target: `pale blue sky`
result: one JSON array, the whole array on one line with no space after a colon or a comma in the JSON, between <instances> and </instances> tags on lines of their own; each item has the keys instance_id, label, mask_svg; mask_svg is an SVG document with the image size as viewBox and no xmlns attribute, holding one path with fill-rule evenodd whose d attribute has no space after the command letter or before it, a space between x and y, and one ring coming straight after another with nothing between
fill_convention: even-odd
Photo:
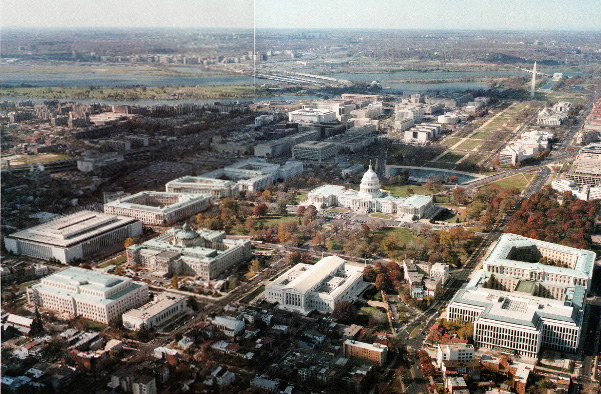
<instances>
[{"instance_id":1,"label":"pale blue sky","mask_svg":"<svg viewBox=\"0 0 601 394\"><path fill-rule=\"evenodd\" d=\"M601 30L601 0L363 0L255 0L198 0L0 0L0 26L39 27L204 27L249 28L253 26L253 4L256 9L256 28L374 28L431 29L589 30Z\"/></svg>"}]
</instances>

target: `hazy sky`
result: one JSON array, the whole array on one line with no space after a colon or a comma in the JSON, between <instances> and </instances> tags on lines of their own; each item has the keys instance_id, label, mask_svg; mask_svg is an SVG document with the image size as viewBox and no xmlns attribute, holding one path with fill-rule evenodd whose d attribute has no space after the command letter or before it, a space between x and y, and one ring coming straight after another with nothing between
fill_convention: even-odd
<instances>
[{"instance_id":1,"label":"hazy sky","mask_svg":"<svg viewBox=\"0 0 601 394\"><path fill-rule=\"evenodd\" d=\"M377 28L423 29L495 29L558 30L601 30L601 0L254 0L0 0L0 27L10 27L197 27L251 28L254 20L257 28ZM257 11L253 20L253 6Z\"/></svg>"}]
</instances>

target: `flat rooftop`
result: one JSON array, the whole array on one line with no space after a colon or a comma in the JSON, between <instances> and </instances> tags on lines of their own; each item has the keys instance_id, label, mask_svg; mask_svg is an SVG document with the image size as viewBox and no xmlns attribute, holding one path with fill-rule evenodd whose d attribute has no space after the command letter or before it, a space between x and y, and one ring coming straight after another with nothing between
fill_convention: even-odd
<instances>
[{"instance_id":1,"label":"flat rooftop","mask_svg":"<svg viewBox=\"0 0 601 394\"><path fill-rule=\"evenodd\" d=\"M567 304L563 301L534 296L520 292L519 293L485 288L480 286L481 280L485 273L481 270L472 279L465 288L459 290L452 302L475 306L484 309L480 318L484 318L536 328L541 318L571 323L579 326L581 322L581 309Z\"/></svg>"},{"instance_id":2,"label":"flat rooftop","mask_svg":"<svg viewBox=\"0 0 601 394\"><path fill-rule=\"evenodd\" d=\"M205 177L199 176L185 176L168 182L167 185L172 184L179 184L177 183L185 184L189 184L208 185L226 187L235 185L235 182L229 180L225 180Z\"/></svg>"},{"instance_id":3,"label":"flat rooftop","mask_svg":"<svg viewBox=\"0 0 601 394\"><path fill-rule=\"evenodd\" d=\"M124 295L141 287L143 285L126 278L91 270L83 269L75 267L71 267L51 275L42 279L41 283L31 286L32 289L47 293L51 293L59 297L71 297L86 302L106 305L111 303ZM111 289L122 288L118 291L114 292L109 296L96 296L89 293L91 292L100 292L104 295L109 294Z\"/></svg>"},{"instance_id":4,"label":"flat rooftop","mask_svg":"<svg viewBox=\"0 0 601 394\"><path fill-rule=\"evenodd\" d=\"M162 213L168 213L198 202L205 200L212 200L212 196L209 194L193 194L175 193L148 191L144 191L136 194L118 199L105 204L105 206L119 208L141 210L149 212ZM146 198L150 199L157 198L171 198L175 202L159 206L144 204L139 201Z\"/></svg>"},{"instance_id":5,"label":"flat rooftop","mask_svg":"<svg viewBox=\"0 0 601 394\"><path fill-rule=\"evenodd\" d=\"M493 264L526 269L543 271L583 277L588 278L592 278L593 269L596 256L594 252L565 246L507 233L502 235L493 249L486 259L484 264ZM508 258L511 252L514 247L527 247L529 246L542 247L555 250L566 253L573 254L577 259L573 269L524 261L514 260Z\"/></svg>"},{"instance_id":6,"label":"flat rooftop","mask_svg":"<svg viewBox=\"0 0 601 394\"><path fill-rule=\"evenodd\" d=\"M138 308L127 311L124 315L135 318L143 319L147 319L152 317L162 312L166 309L176 304L185 298L184 296L172 294L163 293L158 295L154 300Z\"/></svg>"},{"instance_id":7,"label":"flat rooftop","mask_svg":"<svg viewBox=\"0 0 601 394\"><path fill-rule=\"evenodd\" d=\"M58 247L68 247L99 235L133 223L139 220L123 216L118 216L85 210L63 217L11 234L8 238L18 239L46 244Z\"/></svg>"}]
</instances>

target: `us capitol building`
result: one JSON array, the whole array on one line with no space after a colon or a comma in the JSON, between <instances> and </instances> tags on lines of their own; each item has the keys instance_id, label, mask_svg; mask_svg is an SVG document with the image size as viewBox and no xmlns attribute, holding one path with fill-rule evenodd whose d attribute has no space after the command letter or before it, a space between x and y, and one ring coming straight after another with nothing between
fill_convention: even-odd
<instances>
[{"instance_id":1,"label":"us capitol building","mask_svg":"<svg viewBox=\"0 0 601 394\"><path fill-rule=\"evenodd\" d=\"M392 195L380 189L380 184L378 176L370 164L369 168L363 176L360 186L359 192L351 189L347 189L343 186L333 185L324 185L312 190L308 195L308 205L313 205L318 208L337 207L345 207L350 209L355 212L361 213L380 212L399 215L399 219L423 218L434 207L432 197L421 195L413 195L406 198Z\"/></svg>"}]
</instances>

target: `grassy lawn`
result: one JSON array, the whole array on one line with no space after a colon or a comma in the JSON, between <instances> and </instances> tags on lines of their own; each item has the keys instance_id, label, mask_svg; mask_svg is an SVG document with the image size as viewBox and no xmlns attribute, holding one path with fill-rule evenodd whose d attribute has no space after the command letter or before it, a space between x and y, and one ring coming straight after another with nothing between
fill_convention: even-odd
<instances>
[{"instance_id":1,"label":"grassy lawn","mask_svg":"<svg viewBox=\"0 0 601 394\"><path fill-rule=\"evenodd\" d=\"M111 265L119 265L127 261L127 257L125 254L113 259L99 265L98 264L98 268L103 268L107 267Z\"/></svg>"},{"instance_id":2,"label":"grassy lawn","mask_svg":"<svg viewBox=\"0 0 601 394\"><path fill-rule=\"evenodd\" d=\"M22 288L30 286L40 282L40 280L34 280L32 281L31 281L19 284L18 287L18 288Z\"/></svg>"},{"instance_id":3,"label":"grassy lawn","mask_svg":"<svg viewBox=\"0 0 601 394\"><path fill-rule=\"evenodd\" d=\"M413 241L417 238L414 233L410 230L405 228L397 227L383 227L377 232L386 236L390 234L396 234L399 239L400 243L404 243L406 244Z\"/></svg>"},{"instance_id":4,"label":"grassy lawn","mask_svg":"<svg viewBox=\"0 0 601 394\"><path fill-rule=\"evenodd\" d=\"M263 285L262 285L256 289L252 292L243 298L240 302L246 304L250 302L265 290L265 286Z\"/></svg>"},{"instance_id":5,"label":"grassy lawn","mask_svg":"<svg viewBox=\"0 0 601 394\"><path fill-rule=\"evenodd\" d=\"M482 143L482 141L470 139L467 139L458 146L457 149L470 150L474 149Z\"/></svg>"},{"instance_id":6,"label":"grassy lawn","mask_svg":"<svg viewBox=\"0 0 601 394\"><path fill-rule=\"evenodd\" d=\"M283 216L279 215L270 215L258 220L259 224L263 226L267 225L265 226L271 227L272 225L287 222L298 220L298 218L294 215L287 215Z\"/></svg>"},{"instance_id":7,"label":"grassy lawn","mask_svg":"<svg viewBox=\"0 0 601 394\"><path fill-rule=\"evenodd\" d=\"M433 196L434 198L434 203L439 204L450 204L450 196L448 195L444 195L440 194L442 195L437 195Z\"/></svg>"},{"instance_id":8,"label":"grassy lawn","mask_svg":"<svg viewBox=\"0 0 601 394\"><path fill-rule=\"evenodd\" d=\"M450 137L448 137L446 138L439 144L445 147L449 148L454 145L460 141L460 138Z\"/></svg>"},{"instance_id":9,"label":"grassy lawn","mask_svg":"<svg viewBox=\"0 0 601 394\"><path fill-rule=\"evenodd\" d=\"M40 164L56 161L68 159L71 157L64 154L38 154L36 155L26 155L21 157L17 159L11 160L11 165L30 164L35 164L39 162Z\"/></svg>"},{"instance_id":10,"label":"grassy lawn","mask_svg":"<svg viewBox=\"0 0 601 394\"><path fill-rule=\"evenodd\" d=\"M474 139L485 139L489 138L491 134L490 132L479 131L475 133L469 138Z\"/></svg>"},{"instance_id":11,"label":"grassy lawn","mask_svg":"<svg viewBox=\"0 0 601 394\"><path fill-rule=\"evenodd\" d=\"M389 194L396 195L402 197L406 197L409 195L408 191L409 189L413 190L413 194L424 195L429 195L433 193L420 185L385 185L381 188L391 193Z\"/></svg>"},{"instance_id":12,"label":"grassy lawn","mask_svg":"<svg viewBox=\"0 0 601 394\"><path fill-rule=\"evenodd\" d=\"M449 152L439 159L440 161L450 163L455 163L461 159L466 155L466 153L454 152Z\"/></svg>"},{"instance_id":13,"label":"grassy lawn","mask_svg":"<svg viewBox=\"0 0 601 394\"><path fill-rule=\"evenodd\" d=\"M377 213L373 213L369 215L371 217L380 219L384 219L386 220L391 219L391 216L387 215L388 214Z\"/></svg>"},{"instance_id":14,"label":"grassy lawn","mask_svg":"<svg viewBox=\"0 0 601 394\"><path fill-rule=\"evenodd\" d=\"M299 192L297 196L295 198L296 203L298 204L302 202L307 200L308 194L308 192Z\"/></svg>"},{"instance_id":15,"label":"grassy lawn","mask_svg":"<svg viewBox=\"0 0 601 394\"><path fill-rule=\"evenodd\" d=\"M332 208L328 209L329 212L338 213L344 213L348 212L348 209L339 207L334 207L336 208Z\"/></svg>"},{"instance_id":16,"label":"grassy lawn","mask_svg":"<svg viewBox=\"0 0 601 394\"><path fill-rule=\"evenodd\" d=\"M521 191L525 189L535 175L533 174L518 174L493 182L493 184L496 184L503 188L508 188L510 187L519 189Z\"/></svg>"}]
</instances>

